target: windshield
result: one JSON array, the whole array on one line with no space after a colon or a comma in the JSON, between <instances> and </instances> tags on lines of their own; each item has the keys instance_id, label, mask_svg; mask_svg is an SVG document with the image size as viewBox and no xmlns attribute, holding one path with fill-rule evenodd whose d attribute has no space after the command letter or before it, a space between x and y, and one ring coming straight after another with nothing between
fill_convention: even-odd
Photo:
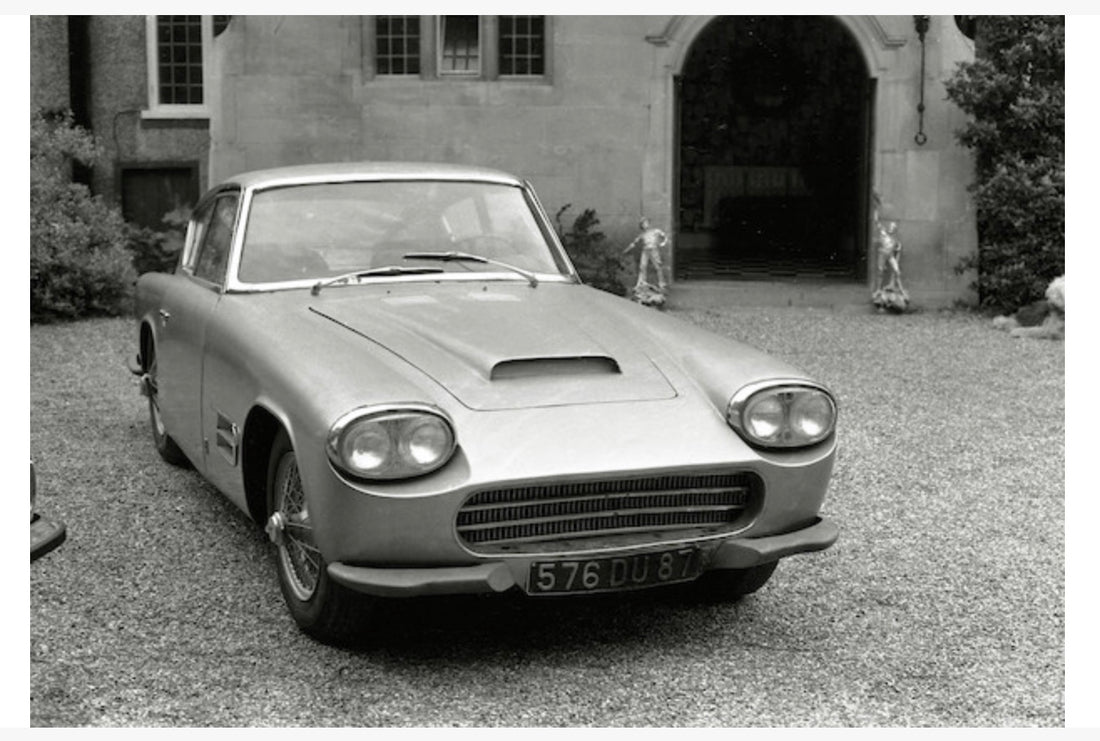
<instances>
[{"instance_id":1,"label":"windshield","mask_svg":"<svg viewBox=\"0 0 1100 741\"><path fill-rule=\"evenodd\" d=\"M466 261L434 262L404 258L406 253L459 251L484 257L536 273L567 274L567 268L550 247L521 188L488 183L425 181L389 181L312 184L281 187L257 192L252 198L238 274L241 283L262 283L322 279L353 272L390 267L423 268L429 266L449 272L501 272L513 278L518 276L493 265Z\"/></svg>"}]
</instances>

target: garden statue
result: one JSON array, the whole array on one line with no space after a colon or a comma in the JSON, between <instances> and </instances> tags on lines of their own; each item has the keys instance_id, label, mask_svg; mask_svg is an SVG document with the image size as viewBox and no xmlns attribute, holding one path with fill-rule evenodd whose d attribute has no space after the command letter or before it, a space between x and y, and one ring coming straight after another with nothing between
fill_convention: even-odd
<instances>
[{"instance_id":1,"label":"garden statue","mask_svg":"<svg viewBox=\"0 0 1100 741\"><path fill-rule=\"evenodd\" d=\"M660 253L660 248L668 244L668 237L662 230L650 226L649 218L643 217L639 223L640 232L624 250L623 255L640 245L641 251L637 280L633 290L633 299L643 305L662 306L665 302L667 286ZM648 267L652 264L657 275L657 287L647 281Z\"/></svg>"},{"instance_id":2,"label":"garden statue","mask_svg":"<svg viewBox=\"0 0 1100 741\"><path fill-rule=\"evenodd\" d=\"M876 257L876 270L871 302L881 311L886 310L900 314L909 308L910 299L901 282L899 261L901 249L901 243L897 234L898 224L896 220L881 218L880 211L881 203L876 193L873 219L875 232L873 240Z\"/></svg>"}]
</instances>

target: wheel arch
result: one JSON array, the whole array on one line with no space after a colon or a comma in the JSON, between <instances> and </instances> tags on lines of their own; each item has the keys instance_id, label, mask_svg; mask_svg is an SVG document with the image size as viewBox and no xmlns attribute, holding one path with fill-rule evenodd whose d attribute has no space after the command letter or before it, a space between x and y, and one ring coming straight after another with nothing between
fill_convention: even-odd
<instances>
[{"instance_id":1,"label":"wheel arch","mask_svg":"<svg viewBox=\"0 0 1100 741\"><path fill-rule=\"evenodd\" d=\"M242 441L242 473L247 507L250 517L262 526L267 518L267 499L266 495L268 467L271 450L276 437L280 431L289 432L281 420L267 408L257 405L250 410L246 418Z\"/></svg>"},{"instance_id":2,"label":"wheel arch","mask_svg":"<svg viewBox=\"0 0 1100 741\"><path fill-rule=\"evenodd\" d=\"M139 355L138 357L141 369L147 372L149 365L149 352L155 342L153 330L148 321L142 321L139 330Z\"/></svg>"}]
</instances>

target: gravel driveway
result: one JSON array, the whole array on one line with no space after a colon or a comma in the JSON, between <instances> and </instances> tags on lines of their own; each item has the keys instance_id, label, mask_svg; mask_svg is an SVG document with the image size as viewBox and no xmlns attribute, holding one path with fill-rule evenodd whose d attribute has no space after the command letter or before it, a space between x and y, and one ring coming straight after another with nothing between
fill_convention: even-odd
<instances>
[{"instance_id":1,"label":"gravel driveway","mask_svg":"<svg viewBox=\"0 0 1100 741\"><path fill-rule=\"evenodd\" d=\"M550 602L500 598L446 598L397 604L377 648L342 650L318 644L297 631L281 603L270 549L260 531L195 474L163 465L151 446L145 404L123 366L134 351L132 322L112 319L31 328L31 451L38 465L41 507L69 524L69 541L31 567L31 722L33 726L1058 726L1064 723L1064 344L1011 338L971 315L927 313L899 317L793 308L680 311L685 318L790 360L830 385L840 398L842 448L824 513L841 525L841 540L829 551L786 559L765 589L735 605L690 604L670 594Z\"/></svg>"}]
</instances>

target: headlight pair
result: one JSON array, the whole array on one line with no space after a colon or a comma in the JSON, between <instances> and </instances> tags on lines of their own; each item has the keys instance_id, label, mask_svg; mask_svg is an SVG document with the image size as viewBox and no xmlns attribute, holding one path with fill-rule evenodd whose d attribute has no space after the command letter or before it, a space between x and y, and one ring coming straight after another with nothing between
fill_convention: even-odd
<instances>
[{"instance_id":1,"label":"headlight pair","mask_svg":"<svg viewBox=\"0 0 1100 741\"><path fill-rule=\"evenodd\" d=\"M727 421L746 441L757 447L790 449L810 446L827 439L834 431L837 411L834 399L825 388L805 381L769 381L748 386L740 390L730 401L727 410Z\"/></svg>"},{"instance_id":2,"label":"headlight pair","mask_svg":"<svg viewBox=\"0 0 1100 741\"><path fill-rule=\"evenodd\" d=\"M446 463L452 457L456 444L452 424L441 411L426 405L402 405L398 406L371 407L353 411L336 422L329 433L326 450L331 462L341 471L355 478L371 480L391 480L409 478L432 472Z\"/></svg>"}]
</instances>

